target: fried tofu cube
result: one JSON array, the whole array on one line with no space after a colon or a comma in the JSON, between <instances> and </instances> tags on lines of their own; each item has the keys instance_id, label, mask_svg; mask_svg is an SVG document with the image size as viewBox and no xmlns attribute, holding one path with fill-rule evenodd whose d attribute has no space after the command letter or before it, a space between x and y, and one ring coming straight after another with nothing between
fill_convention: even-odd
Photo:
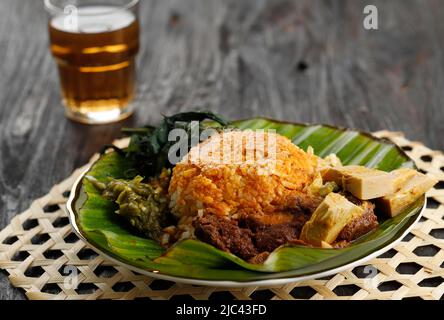
<instances>
[{"instance_id":1,"label":"fried tofu cube","mask_svg":"<svg viewBox=\"0 0 444 320\"><path fill-rule=\"evenodd\" d=\"M407 180L412 177L416 172L415 170L403 168L390 172L390 173L375 169L368 168L363 166L344 166L340 167L335 167L324 169L322 172L323 181L334 181L345 190L349 192L359 199L364 200L379 198L394 193Z\"/></svg>"},{"instance_id":2,"label":"fried tofu cube","mask_svg":"<svg viewBox=\"0 0 444 320\"><path fill-rule=\"evenodd\" d=\"M418 173L416 170L408 168L401 168L388 173L390 174L392 179L393 179L393 184L394 192L398 191L408 180L412 178Z\"/></svg>"},{"instance_id":3,"label":"fried tofu cube","mask_svg":"<svg viewBox=\"0 0 444 320\"><path fill-rule=\"evenodd\" d=\"M361 166L344 166L340 167L335 167L324 169L321 173L324 181L334 181L345 190L349 192L359 199L364 200L378 198L393 193L394 188L392 180L389 173L380 170L372 169Z\"/></svg>"},{"instance_id":4,"label":"fried tofu cube","mask_svg":"<svg viewBox=\"0 0 444 320\"><path fill-rule=\"evenodd\" d=\"M399 214L404 211L407 207L418 199L436 184L438 181L435 179L415 171L415 174L409 179L405 181L401 188L392 194L388 195L376 200L376 205L378 209L389 217L393 217Z\"/></svg>"}]
</instances>

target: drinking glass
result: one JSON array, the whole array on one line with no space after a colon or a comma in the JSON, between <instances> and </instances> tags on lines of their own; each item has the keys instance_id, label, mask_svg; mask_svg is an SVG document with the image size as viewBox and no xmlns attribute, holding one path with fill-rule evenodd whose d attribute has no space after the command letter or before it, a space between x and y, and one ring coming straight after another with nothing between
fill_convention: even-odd
<instances>
[{"instance_id":1,"label":"drinking glass","mask_svg":"<svg viewBox=\"0 0 444 320\"><path fill-rule=\"evenodd\" d=\"M139 21L138 16L139 0L44 0L45 7L49 15L49 30L50 48L58 67L62 95L67 117L76 121L91 124L109 123L123 119L132 114L134 107L133 101L136 93L136 58L139 48Z\"/></svg>"}]
</instances>

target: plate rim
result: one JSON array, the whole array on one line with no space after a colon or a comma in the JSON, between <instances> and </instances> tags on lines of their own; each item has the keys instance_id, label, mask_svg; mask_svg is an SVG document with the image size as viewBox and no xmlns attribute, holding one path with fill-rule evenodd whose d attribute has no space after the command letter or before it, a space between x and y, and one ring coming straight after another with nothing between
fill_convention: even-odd
<instances>
[{"instance_id":1,"label":"plate rim","mask_svg":"<svg viewBox=\"0 0 444 320\"><path fill-rule=\"evenodd\" d=\"M400 243L405 236L409 233L421 218L427 206L427 197L424 195L424 203L415 220L405 230L400 236L385 246L375 251L368 255L351 262L338 267L320 272L299 276L247 281L221 280L207 280L175 276L159 273L161 272L151 271L132 265L110 255L96 246L83 235L77 223L76 215L74 208L81 185L81 181L97 160L87 166L87 168L77 178L72 187L66 206L67 211L71 226L76 235L92 249L109 260L117 264L125 267L135 272L149 276L153 278L179 283L206 286L240 288L258 286L264 286L281 285L289 283L302 281L329 276L353 268L366 262L388 251ZM379 141L390 144L396 147L401 154L411 160L415 164L413 160L408 156L402 148L388 139L377 137L370 133L359 130L325 124L315 123L311 124L307 123L298 123L278 120L262 117L254 117L249 119L237 120L233 122L257 119L271 120L275 122L306 126L325 126L341 130L350 130L358 132Z\"/></svg>"}]
</instances>

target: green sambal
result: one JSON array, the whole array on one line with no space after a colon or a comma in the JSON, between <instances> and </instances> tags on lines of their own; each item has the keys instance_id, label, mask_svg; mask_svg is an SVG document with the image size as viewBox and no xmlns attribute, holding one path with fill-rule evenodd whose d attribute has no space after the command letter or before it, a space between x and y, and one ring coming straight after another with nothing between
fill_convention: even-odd
<instances>
[{"instance_id":1,"label":"green sambal","mask_svg":"<svg viewBox=\"0 0 444 320\"><path fill-rule=\"evenodd\" d=\"M115 202L119 207L115 212L129 221L131 225L150 238L159 241L162 235L162 229L167 225L169 220L168 205L168 189L171 173L171 169L164 169L159 176L150 178L147 182L143 182L144 178L140 176L137 176L131 180L127 180L110 178L107 183L102 183L96 180L89 178L92 181L96 188L102 191L102 195L107 199Z\"/></svg>"}]
</instances>

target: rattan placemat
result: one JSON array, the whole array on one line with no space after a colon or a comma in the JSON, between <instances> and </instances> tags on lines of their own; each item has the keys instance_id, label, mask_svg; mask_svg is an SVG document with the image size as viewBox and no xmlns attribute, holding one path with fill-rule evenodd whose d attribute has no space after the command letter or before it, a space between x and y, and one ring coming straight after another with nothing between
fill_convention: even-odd
<instances>
[{"instance_id":1,"label":"rattan placemat","mask_svg":"<svg viewBox=\"0 0 444 320\"><path fill-rule=\"evenodd\" d=\"M76 179L88 166L78 169L66 180L52 188L48 194L32 203L29 209L13 218L10 224L0 232L0 267L6 271L12 284L23 289L29 299L134 299L138 298L167 299L187 298L196 299L347 299L399 299L415 297L426 299L444 299L444 155L440 152L431 150L420 143L408 141L401 133L382 131L374 135L388 138L400 146L411 156L422 171L435 175L440 181L436 187L428 193L428 205L422 219L408 236L392 250L360 267L325 278L294 283L276 287L227 288L205 287L186 285L155 279L133 272L124 267L115 264L98 255L76 237L71 228L65 209L65 204L72 185ZM116 143L126 143L121 140Z\"/></svg>"}]
</instances>

